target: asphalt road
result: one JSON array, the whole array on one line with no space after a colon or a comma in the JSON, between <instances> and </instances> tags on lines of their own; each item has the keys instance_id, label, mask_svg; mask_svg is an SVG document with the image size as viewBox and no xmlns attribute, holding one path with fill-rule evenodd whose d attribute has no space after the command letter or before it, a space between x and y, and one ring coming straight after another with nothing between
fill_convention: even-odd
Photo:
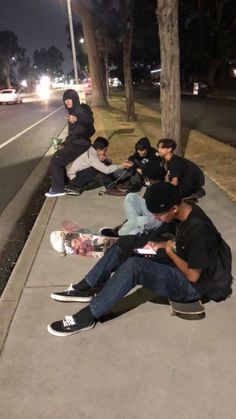
<instances>
[{"instance_id":1,"label":"asphalt road","mask_svg":"<svg viewBox=\"0 0 236 419\"><path fill-rule=\"evenodd\" d=\"M191 129L197 130L216 139L232 145L236 148L236 101L231 100L210 98L209 97L203 98L197 96L187 95L182 95L181 100L181 118L183 123ZM152 89L148 90L135 90L135 97L136 101L144 104L154 110L158 110L160 113L159 97L159 93L157 89Z\"/></svg>"},{"instance_id":2,"label":"asphalt road","mask_svg":"<svg viewBox=\"0 0 236 419\"><path fill-rule=\"evenodd\" d=\"M48 170L50 158L43 158L50 146L50 138L60 134L67 123L65 116L65 109L62 105L62 91L52 94L47 102L39 100L35 95L25 98L22 105L0 105L0 124L1 128L0 145L0 189L1 193L0 208L0 296L5 286L37 217L45 199L44 192L50 188L50 181Z\"/></svg>"},{"instance_id":3,"label":"asphalt road","mask_svg":"<svg viewBox=\"0 0 236 419\"><path fill-rule=\"evenodd\" d=\"M66 124L64 106L62 106L62 92L53 93L47 103L33 96L25 98L22 105L0 105L0 124L1 128L0 147L0 189L1 193L0 208L0 215L5 208L25 182L48 149L49 149L51 137L59 135Z\"/></svg>"}]
</instances>

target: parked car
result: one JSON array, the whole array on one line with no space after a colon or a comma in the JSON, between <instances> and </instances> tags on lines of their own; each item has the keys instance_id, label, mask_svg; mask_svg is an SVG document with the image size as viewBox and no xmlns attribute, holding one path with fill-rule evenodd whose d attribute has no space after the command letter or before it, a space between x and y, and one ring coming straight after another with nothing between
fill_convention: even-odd
<instances>
[{"instance_id":1,"label":"parked car","mask_svg":"<svg viewBox=\"0 0 236 419\"><path fill-rule=\"evenodd\" d=\"M0 104L7 103L5 104L13 103L18 104L22 103L22 96L20 92L15 89L4 89L0 91Z\"/></svg>"}]
</instances>

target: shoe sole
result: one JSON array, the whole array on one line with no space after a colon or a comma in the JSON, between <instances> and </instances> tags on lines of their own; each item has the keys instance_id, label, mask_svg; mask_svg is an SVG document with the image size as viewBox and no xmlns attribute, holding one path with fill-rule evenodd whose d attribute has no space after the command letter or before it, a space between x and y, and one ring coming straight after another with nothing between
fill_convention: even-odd
<instances>
[{"instance_id":1,"label":"shoe sole","mask_svg":"<svg viewBox=\"0 0 236 419\"><path fill-rule=\"evenodd\" d=\"M93 297L92 296L88 297L84 297L68 296L62 296L55 294L51 293L50 296L53 300L57 301L72 302L79 302L86 303L92 301Z\"/></svg>"},{"instance_id":2,"label":"shoe sole","mask_svg":"<svg viewBox=\"0 0 236 419\"><path fill-rule=\"evenodd\" d=\"M67 194L65 193L64 193L53 195L49 195L46 193L45 192L45 197L50 198L54 198L64 196Z\"/></svg>"},{"instance_id":3,"label":"shoe sole","mask_svg":"<svg viewBox=\"0 0 236 419\"><path fill-rule=\"evenodd\" d=\"M50 324L47 327L48 332L53 335L59 337L70 336L80 332L85 332L90 330L94 328L95 324L95 321L93 324L87 327L76 331L70 332L60 332L53 330Z\"/></svg>"}]
</instances>

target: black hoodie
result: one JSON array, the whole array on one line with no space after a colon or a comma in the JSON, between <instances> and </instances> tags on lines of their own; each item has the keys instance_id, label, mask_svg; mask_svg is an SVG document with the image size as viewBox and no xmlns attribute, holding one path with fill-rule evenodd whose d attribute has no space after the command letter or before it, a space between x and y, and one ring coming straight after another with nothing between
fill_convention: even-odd
<instances>
[{"instance_id":1,"label":"black hoodie","mask_svg":"<svg viewBox=\"0 0 236 419\"><path fill-rule=\"evenodd\" d=\"M94 134L95 130L93 124L94 121L92 112L89 106L84 104L80 104L79 94L73 89L67 89L63 95L63 101L67 111L69 115L77 116L77 122L73 123L68 122L68 135L65 141L65 145L72 142L75 143L82 139L90 142L90 137ZM72 108L67 108L65 102L66 99L71 99L73 103ZM81 143L81 141L78 142Z\"/></svg>"},{"instance_id":2,"label":"black hoodie","mask_svg":"<svg viewBox=\"0 0 236 419\"><path fill-rule=\"evenodd\" d=\"M135 153L128 157L128 160L133 162L134 164L133 169L141 168L142 169L143 167L148 161L153 160L158 160L157 152L155 148L151 146L150 142L147 137L142 137L135 145ZM137 151L137 150L141 148L141 149L145 149L147 150L147 154L145 157L141 157Z\"/></svg>"}]
</instances>

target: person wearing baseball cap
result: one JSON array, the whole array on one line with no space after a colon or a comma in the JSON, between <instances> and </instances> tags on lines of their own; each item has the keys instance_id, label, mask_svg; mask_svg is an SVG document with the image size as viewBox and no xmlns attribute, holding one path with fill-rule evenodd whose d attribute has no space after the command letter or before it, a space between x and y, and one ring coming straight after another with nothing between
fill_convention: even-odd
<instances>
[{"instance_id":1,"label":"person wearing baseball cap","mask_svg":"<svg viewBox=\"0 0 236 419\"><path fill-rule=\"evenodd\" d=\"M215 274L218 257L218 242L220 235L216 228L201 208L194 204L190 204L182 201L176 186L165 182L159 182L149 187L146 199L147 207L159 221L169 223L175 220L178 226L175 240L159 241L148 242L145 247L155 251L155 255L148 257L133 256L128 258L124 263L118 263L121 250L117 244L110 248L86 276L83 280L64 291L51 294L52 299L59 301L67 301L90 302L90 304L72 316L67 316L63 319L48 325L48 332L56 336L68 336L83 331L92 329L100 317L107 313L111 307L130 291L138 285L142 285L161 296L177 301L185 302L194 301L202 298L215 299L216 293L216 283L212 279ZM217 291L218 298L224 299L232 292L230 284L227 284ZM165 251L169 261L168 263L161 263L158 254L161 249ZM94 297L94 289L101 282L105 285Z\"/></svg>"}]
</instances>

